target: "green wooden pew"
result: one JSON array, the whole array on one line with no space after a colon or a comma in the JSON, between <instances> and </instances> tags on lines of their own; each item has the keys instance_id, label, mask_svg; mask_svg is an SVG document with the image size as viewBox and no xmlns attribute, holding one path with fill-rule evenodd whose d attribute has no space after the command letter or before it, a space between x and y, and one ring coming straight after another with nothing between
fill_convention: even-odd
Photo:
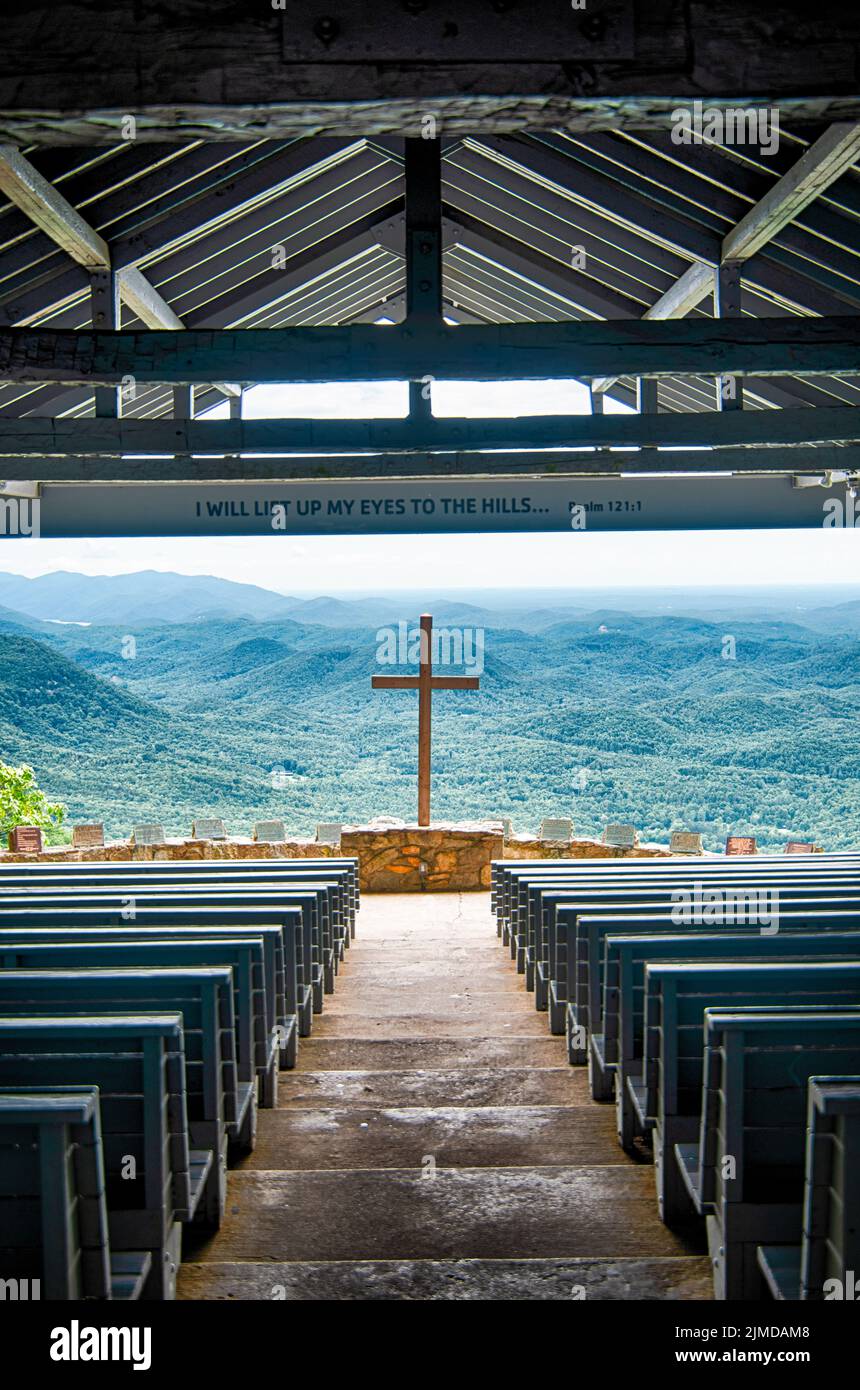
<instances>
[{"instance_id":1,"label":"green wooden pew","mask_svg":"<svg viewBox=\"0 0 860 1390\"><path fill-rule=\"evenodd\" d=\"M582 894L587 902L633 901L637 890L641 890L640 901L657 903L670 899L673 888L701 881L709 886L738 883L761 884L770 880L797 886L814 884L852 887L860 893L860 871L852 869L811 869L807 871L781 871L779 867L737 870L729 859L727 868L710 872L706 878L685 866L660 876L659 881L638 874L619 880L595 877L578 881L575 887L562 875L523 876L518 882L518 901L511 927L518 970L525 973L527 989L533 990L539 968L546 969L550 954L548 940L551 910L556 905L567 904L577 907Z\"/></svg>"},{"instance_id":2,"label":"green wooden pew","mask_svg":"<svg viewBox=\"0 0 860 1390\"><path fill-rule=\"evenodd\" d=\"M88 871L67 876L58 872L40 873L41 865L26 866L23 874L6 873L0 876L0 894L30 891L84 891L115 887L130 888L132 884L149 889L205 890L228 889L244 892L310 892L315 895L318 919L318 960L327 960L330 970L335 970L354 931L354 914L350 911L348 884L344 875L324 874L318 870L299 867L275 868L268 874L232 869L228 863L217 872L191 864L148 865L148 872L140 873L136 864L130 864L122 874L107 873L99 866L85 866Z\"/></svg>"},{"instance_id":3,"label":"green wooden pew","mask_svg":"<svg viewBox=\"0 0 860 1390\"><path fill-rule=\"evenodd\" d=\"M534 902L534 975L536 1008L549 1008L551 1031L564 1032L564 1007L571 997L567 972L570 932L575 931L576 921L581 913L624 909L647 911L670 910L678 890L695 891L695 884L725 892L778 889L782 897L809 899L837 894L860 899L860 874L781 874L777 869L757 872L729 869L713 873L705 880L680 870L677 876L664 877L659 886L632 880L612 887L603 882L582 885L575 890L558 886L553 882L531 884L529 891Z\"/></svg>"},{"instance_id":4,"label":"green wooden pew","mask_svg":"<svg viewBox=\"0 0 860 1390\"><path fill-rule=\"evenodd\" d=\"M92 1087L71 1086L62 1090L39 1088L0 1093L0 1265L4 1279L28 1280L27 1294L36 1286L38 1298L50 1300L133 1300L139 1298L151 1270L151 1252L110 1252L98 1090Z\"/></svg>"},{"instance_id":5,"label":"green wooden pew","mask_svg":"<svg viewBox=\"0 0 860 1390\"><path fill-rule=\"evenodd\" d=\"M694 922L680 926L670 913L639 913L627 911L597 915L585 914L576 918L575 930L568 938L568 971L571 996L567 1006L566 1020L570 1063L585 1065L588 1060L589 1039L592 1031L600 1032L603 980L604 946L607 935L656 935L681 933L690 935L737 931L739 924L727 921L724 925ZM844 900L837 897L818 900L798 901L786 897L781 898L777 937L798 931L809 932L854 931L860 927L860 903L855 907L843 907ZM768 931L753 924L740 926L742 931L768 935Z\"/></svg>"},{"instance_id":6,"label":"green wooden pew","mask_svg":"<svg viewBox=\"0 0 860 1390\"><path fill-rule=\"evenodd\" d=\"M838 894L860 900L860 874L823 873L819 874L780 874L778 869L767 871L735 871L730 868L702 880L681 871L677 876L665 877L659 886L639 881L609 887L603 882L581 886L574 891L551 880L540 882L527 881L529 898L527 913L525 968L527 988L535 990L535 1007L542 1010L567 1002L565 952L559 950L559 942L567 943L570 926L581 912L611 911L613 906L653 911L672 906L673 893L701 882L708 888L735 891L774 888L797 899Z\"/></svg>"},{"instance_id":7,"label":"green wooden pew","mask_svg":"<svg viewBox=\"0 0 860 1390\"><path fill-rule=\"evenodd\" d=\"M683 857L656 859L624 858L508 860L494 861L491 867L491 902L497 918L497 932L507 943L512 907L516 902L517 885L522 877L559 875L573 886L589 879L598 879L609 885L635 879L657 883L667 873L690 869L703 876L729 867L754 871L774 867L785 868L790 872L821 867L860 868L860 853L852 852L788 856L780 854L730 857L719 856L690 859Z\"/></svg>"},{"instance_id":8,"label":"green wooden pew","mask_svg":"<svg viewBox=\"0 0 860 1390\"><path fill-rule=\"evenodd\" d=\"M99 1091L105 1196L111 1252L149 1252L151 1264L142 1297L172 1300L181 1250L181 1221L195 1216L180 1205L189 1189L201 1205L213 1161L211 1149L193 1156L188 1147L188 1122L185 1107L182 1018L176 1014L69 1016L58 1014L37 1016L0 1016L0 1090L29 1085L60 1088L69 1085L95 1085ZM15 1218L8 1213L4 1233L16 1238Z\"/></svg>"},{"instance_id":9,"label":"green wooden pew","mask_svg":"<svg viewBox=\"0 0 860 1390\"><path fill-rule=\"evenodd\" d=\"M361 899L357 859L304 859L103 859L42 861L31 865L19 862L12 865L0 865L0 881L9 873L24 873L54 874L71 878L77 873L85 874L96 870L100 873L123 876L130 868L141 874L162 874L169 869L180 873L211 874L218 878L223 872L248 874L252 877L314 872L346 883L346 901L352 927Z\"/></svg>"},{"instance_id":10,"label":"green wooden pew","mask_svg":"<svg viewBox=\"0 0 860 1390\"><path fill-rule=\"evenodd\" d=\"M47 906L62 909L66 906L117 906L122 909L122 920L132 920L146 909L175 905L178 909L194 905L202 911L257 908L261 913L281 912L285 923L300 923L291 940L285 932L285 951L289 958L290 974L295 968L296 996L292 1011L299 1017L301 1029L310 1028L311 1013L321 1011L323 994L331 994L335 988L336 958L324 926L325 891L320 888L297 888L266 890L254 886L248 890L231 885L223 887L212 881L200 886L145 883L141 887L135 879L90 888L62 887L52 888L32 887L23 892L0 892L0 910L3 914Z\"/></svg>"},{"instance_id":11,"label":"green wooden pew","mask_svg":"<svg viewBox=\"0 0 860 1390\"><path fill-rule=\"evenodd\" d=\"M230 908L288 913L297 910L301 914L299 928L292 937L285 931L285 951L290 958L289 969L296 972L296 996L293 1010L309 1028L314 1002L314 979L316 975L320 1000L323 992L333 992L336 970L334 953L325 945L325 935L320 925L325 896L322 889L259 890L255 888L240 889L209 884L199 889L188 886L162 887L152 884L141 886L125 880L114 885L80 889L58 887L44 890L38 886L21 893L0 893L0 918L40 908L61 912L66 907L118 907L121 920L135 920L145 908L194 906L201 924L207 923L202 913ZM328 952L328 966L322 964ZM314 971L315 961L320 968Z\"/></svg>"},{"instance_id":12,"label":"green wooden pew","mask_svg":"<svg viewBox=\"0 0 860 1390\"><path fill-rule=\"evenodd\" d=\"M118 927L78 926L66 927L0 928L0 949L10 945L65 944L79 941L93 943L121 943L132 939L142 942L177 942L246 940L260 944L263 954L265 1020L266 1036L279 1035L286 1018L286 1005L282 931L278 925L186 927L182 926L144 927L135 922Z\"/></svg>"},{"instance_id":13,"label":"green wooden pew","mask_svg":"<svg viewBox=\"0 0 860 1390\"><path fill-rule=\"evenodd\" d=\"M800 1244L758 1245L757 1262L773 1298L807 1301L856 1300L860 1291L860 1076L810 1076L808 1088L803 1220Z\"/></svg>"},{"instance_id":14,"label":"green wooden pew","mask_svg":"<svg viewBox=\"0 0 860 1390\"><path fill-rule=\"evenodd\" d=\"M234 933L250 928L274 927L280 931L284 949L284 1013L276 1023L281 1049L281 1066L294 1067L297 1059L297 1038L301 1023L309 1032L309 1019L298 1012L301 995L297 978L296 941L304 926L299 909L191 906L154 907L140 900L135 903L133 919L122 900L115 902L99 899L85 906L65 899L50 907L37 903L14 909L0 906L0 934L5 931L64 929L73 930L102 927L137 933L150 928L193 928L206 934L213 928Z\"/></svg>"},{"instance_id":15,"label":"green wooden pew","mask_svg":"<svg viewBox=\"0 0 860 1390\"><path fill-rule=\"evenodd\" d=\"M43 881L54 879L73 882L78 878L86 880L95 874L103 879L128 877L129 872L141 879L151 876L161 881L167 876L199 880L209 877L218 880L252 881L263 878L275 881L307 878L331 880L339 885L343 894L341 906L353 936L356 914L360 900L357 860L303 859L293 860L152 860L68 861L0 864L0 883L26 880Z\"/></svg>"},{"instance_id":16,"label":"green wooden pew","mask_svg":"<svg viewBox=\"0 0 860 1390\"><path fill-rule=\"evenodd\" d=\"M784 877L846 876L856 882L860 866L860 856L850 860L818 855L809 858L791 856L778 859L723 858L705 861L669 860L660 862L660 868L647 861L613 861L585 869L570 865L549 865L539 862L510 876L506 908L500 920L502 938L515 952L514 938L520 938L526 930L530 902L541 887L565 889L575 898L577 892L584 888L631 889L636 885L657 890L674 879L698 878L709 882L727 874L754 877L776 873Z\"/></svg>"},{"instance_id":17,"label":"green wooden pew","mask_svg":"<svg viewBox=\"0 0 860 1390\"><path fill-rule=\"evenodd\" d=\"M125 940L114 942L77 941L69 943L0 942L0 970L26 970L76 968L86 969L172 966L176 967L225 966L232 970L236 1032L236 1067L239 1084L257 1088L258 1103L272 1109L277 1104L278 1037L274 1030L268 1030L262 942L253 940L230 938L189 941L139 941L129 932Z\"/></svg>"},{"instance_id":18,"label":"green wooden pew","mask_svg":"<svg viewBox=\"0 0 860 1390\"><path fill-rule=\"evenodd\" d=\"M696 1214L675 1157L675 1145L695 1141L700 1129L703 1079L703 1018L706 1007L723 1009L804 1006L821 1006L833 1009L860 1005L860 961L845 962L813 960L782 963L748 962L647 964L645 968L645 1037L642 1082L629 1075L620 1091L631 1101L638 1132L651 1131L659 1212L666 1224L678 1224Z\"/></svg>"},{"instance_id":19,"label":"green wooden pew","mask_svg":"<svg viewBox=\"0 0 860 1390\"><path fill-rule=\"evenodd\" d=\"M691 888L698 880L709 887L792 885L799 895L810 894L813 885L825 892L839 888L860 894L860 870L843 864L796 868L790 859L774 865L772 860L756 866L749 861L722 860L704 874L699 865L669 860L670 868L660 873L617 873L607 870L588 873L537 869L514 880L511 913L510 948L526 978L527 987L534 990L537 1009L548 1009L551 1032L565 1032L567 928L578 912L592 909L609 910L614 902L620 905L638 903L653 910L668 902L675 888Z\"/></svg>"},{"instance_id":20,"label":"green wooden pew","mask_svg":"<svg viewBox=\"0 0 860 1390\"><path fill-rule=\"evenodd\" d=\"M735 929L723 933L605 936L603 1001L598 1033L591 1033L589 1055L589 1075L592 1098L599 1101L612 1100L616 1082L623 1090L627 1075L641 1076L644 1041L644 989L646 964L660 961L668 963L686 962L707 963L754 960L781 961L811 959L860 960L860 924L855 932L790 932L767 938L751 928L745 932Z\"/></svg>"},{"instance_id":21,"label":"green wooden pew","mask_svg":"<svg viewBox=\"0 0 860 1390\"><path fill-rule=\"evenodd\" d=\"M801 1244L804 1219L809 1080L830 1071L852 1075L860 1072L860 1008L809 1008L781 1005L764 1010L708 1008L704 1020L704 1075L698 1145L685 1145L676 1156L698 1209L704 1212L713 1267L715 1296L734 1300L760 1297L764 1289L758 1247ZM850 1180L856 1193L856 1167Z\"/></svg>"},{"instance_id":22,"label":"green wooden pew","mask_svg":"<svg viewBox=\"0 0 860 1390\"><path fill-rule=\"evenodd\" d=\"M225 1138L240 1151L253 1150L256 1134L257 1107L255 1083L239 1081L236 1058L236 1032L232 970L228 967L153 967L86 970L80 969L0 972L0 1014L37 1016L44 1013L84 1014L166 1012L181 1014L183 1020L190 1134L194 1148L211 1149L217 1156L225 1152Z\"/></svg>"}]
</instances>

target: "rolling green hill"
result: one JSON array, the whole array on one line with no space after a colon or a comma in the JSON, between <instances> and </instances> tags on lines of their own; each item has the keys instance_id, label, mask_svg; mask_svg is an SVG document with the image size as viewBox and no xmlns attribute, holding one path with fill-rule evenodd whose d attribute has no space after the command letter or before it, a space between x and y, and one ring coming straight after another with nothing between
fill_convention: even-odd
<instances>
[{"instance_id":1,"label":"rolling green hill","mask_svg":"<svg viewBox=\"0 0 860 1390\"><path fill-rule=\"evenodd\" d=\"M860 841L860 749L856 736L860 683L860 627L853 603L779 604L771 593L759 617L748 599L733 614L723 602L712 619L701 597L694 612L629 612L607 603L593 610L543 603L541 621L523 610L520 628L505 609L495 627L489 608L450 601L448 612L485 620L485 665L479 693L441 693L434 698L434 815L441 819L509 815L518 829L534 829L544 815L567 814L584 834L597 834L608 820L633 821L647 839L665 840L672 828L700 829L713 849L731 832L756 834L763 845L779 846L791 835L838 849ZM126 596L100 587L98 603L120 605L122 622L80 627L0 611L0 758L32 763L47 794L67 803L73 819L104 819L111 834L125 834L136 820L160 820L174 833L188 831L195 815L222 815L232 830L245 833L255 819L279 814L295 832L312 833L316 821L414 815L417 729L416 696L405 692L371 692L370 675L396 669L377 664L377 622L417 618L392 599L366 600L334 608L283 599L275 616L241 616L234 611L182 620L177 602L171 620L131 621ZM301 609L323 616L327 625L295 620ZM169 605L172 596L162 575L159 592Z\"/></svg>"}]
</instances>

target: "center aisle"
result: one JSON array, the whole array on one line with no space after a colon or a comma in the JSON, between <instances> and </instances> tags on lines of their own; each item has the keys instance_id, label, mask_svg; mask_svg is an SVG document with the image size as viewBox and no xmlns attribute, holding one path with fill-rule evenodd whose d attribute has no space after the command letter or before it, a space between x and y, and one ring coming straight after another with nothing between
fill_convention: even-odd
<instances>
[{"instance_id":1,"label":"center aisle","mask_svg":"<svg viewBox=\"0 0 860 1390\"><path fill-rule=\"evenodd\" d=\"M710 1261L689 1251L657 1218L653 1170L625 1156L615 1138L613 1106L596 1106L588 1096L585 1071L567 1066L564 1039L553 1038L495 933L488 894L363 895L354 940L323 1014L314 1018L313 1037L301 1041L299 1068L280 1077L279 1109L260 1112L257 1150L229 1176L227 1213L220 1233L180 1267L178 1297L189 1299L571 1299L711 1298Z\"/></svg>"}]
</instances>

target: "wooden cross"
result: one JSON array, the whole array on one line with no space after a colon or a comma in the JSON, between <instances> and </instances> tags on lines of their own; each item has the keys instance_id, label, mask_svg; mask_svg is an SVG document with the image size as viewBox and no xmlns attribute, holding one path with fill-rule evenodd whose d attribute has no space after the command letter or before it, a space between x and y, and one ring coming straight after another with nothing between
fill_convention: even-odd
<instances>
[{"instance_id":1,"label":"wooden cross","mask_svg":"<svg viewBox=\"0 0 860 1390\"><path fill-rule=\"evenodd\" d=\"M419 826L430 826L431 757L431 706L433 690L475 690L479 688L479 677L435 677L432 672L432 616L424 613L420 618L421 640L419 671L418 676L372 676L372 689L417 689L419 693L418 819Z\"/></svg>"}]
</instances>

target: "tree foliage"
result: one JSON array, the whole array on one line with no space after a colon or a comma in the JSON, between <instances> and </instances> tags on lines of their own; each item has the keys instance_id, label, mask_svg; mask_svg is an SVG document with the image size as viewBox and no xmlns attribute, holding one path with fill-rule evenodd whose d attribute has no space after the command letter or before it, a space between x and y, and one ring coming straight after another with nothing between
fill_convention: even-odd
<instances>
[{"instance_id":1,"label":"tree foliage","mask_svg":"<svg viewBox=\"0 0 860 1390\"><path fill-rule=\"evenodd\" d=\"M21 825L36 826L43 830L48 844L62 842L65 837L61 828L65 815L65 807L60 803L49 802L45 794L39 787L32 767L24 764L15 768L0 761L0 836L5 838L11 830Z\"/></svg>"}]
</instances>

